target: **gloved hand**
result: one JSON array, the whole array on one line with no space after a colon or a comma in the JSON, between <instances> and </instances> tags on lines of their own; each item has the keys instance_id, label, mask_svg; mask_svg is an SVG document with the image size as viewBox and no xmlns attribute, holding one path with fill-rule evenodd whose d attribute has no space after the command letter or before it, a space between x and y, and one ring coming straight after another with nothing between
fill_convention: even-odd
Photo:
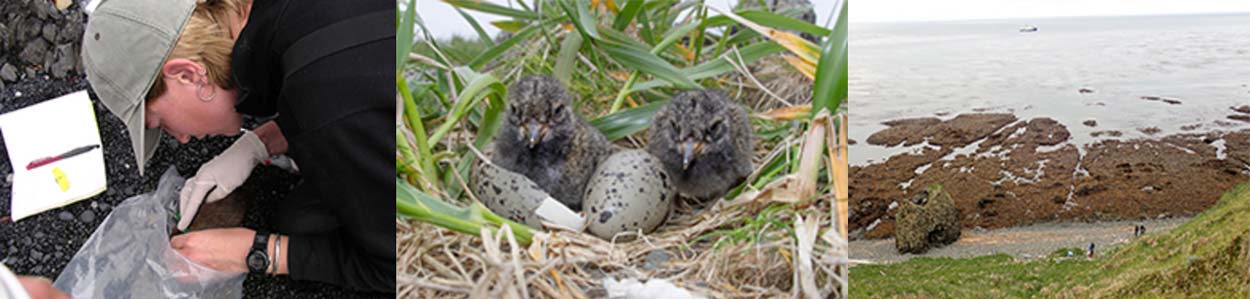
<instances>
[{"instance_id":1,"label":"gloved hand","mask_svg":"<svg viewBox=\"0 0 1250 299\"><path fill-rule=\"evenodd\" d=\"M227 196L243 183L256 165L267 157L268 153L264 144L254 132L246 131L236 142L219 155L200 167L196 175L185 182L180 195L180 219L178 225L178 230L186 230L196 215L201 205L205 202L215 202Z\"/></svg>"}]
</instances>

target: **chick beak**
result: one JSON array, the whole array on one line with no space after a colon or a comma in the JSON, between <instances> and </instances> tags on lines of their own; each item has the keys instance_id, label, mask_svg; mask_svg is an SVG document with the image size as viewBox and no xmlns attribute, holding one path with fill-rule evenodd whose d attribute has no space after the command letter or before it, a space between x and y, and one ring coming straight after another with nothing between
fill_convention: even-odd
<instances>
[{"instance_id":1,"label":"chick beak","mask_svg":"<svg viewBox=\"0 0 1250 299\"><path fill-rule=\"evenodd\" d=\"M534 148L540 142L547 132L547 126L543 124L534 123L530 123L527 127L528 127L528 139L530 148Z\"/></svg>"},{"instance_id":2,"label":"chick beak","mask_svg":"<svg viewBox=\"0 0 1250 299\"><path fill-rule=\"evenodd\" d=\"M689 166L695 155L699 154L702 148L703 143L692 139L688 139L682 143L681 148L682 153L683 157L682 162L682 170L686 170Z\"/></svg>"}]
</instances>

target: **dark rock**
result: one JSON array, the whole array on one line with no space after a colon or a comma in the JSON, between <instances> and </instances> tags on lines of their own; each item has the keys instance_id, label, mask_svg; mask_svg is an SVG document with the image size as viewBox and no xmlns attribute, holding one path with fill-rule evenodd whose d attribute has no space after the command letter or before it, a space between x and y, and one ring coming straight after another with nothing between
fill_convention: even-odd
<instances>
[{"instance_id":1,"label":"dark rock","mask_svg":"<svg viewBox=\"0 0 1250 299\"><path fill-rule=\"evenodd\" d=\"M78 53L77 53L75 45L71 44L57 46L57 58L54 63L50 65L49 70L53 77L58 78L64 78L73 71L77 62Z\"/></svg>"},{"instance_id":2,"label":"dark rock","mask_svg":"<svg viewBox=\"0 0 1250 299\"><path fill-rule=\"evenodd\" d=\"M42 28L42 36L46 41L51 42L56 42L57 26L53 23L45 23Z\"/></svg>"},{"instance_id":3,"label":"dark rock","mask_svg":"<svg viewBox=\"0 0 1250 299\"><path fill-rule=\"evenodd\" d=\"M1237 112L1245 114L1250 114L1250 105L1242 105L1244 106L1236 107L1231 107L1229 108Z\"/></svg>"},{"instance_id":4,"label":"dark rock","mask_svg":"<svg viewBox=\"0 0 1250 299\"><path fill-rule=\"evenodd\" d=\"M1250 122L1250 115L1231 115L1226 117L1229 119L1236 120L1244 122Z\"/></svg>"},{"instance_id":5,"label":"dark rock","mask_svg":"<svg viewBox=\"0 0 1250 299\"><path fill-rule=\"evenodd\" d=\"M1121 132L1117 130L1103 130L1105 131L1100 131L1092 132L1089 134L1093 137L1099 137L1105 135L1111 137L1118 137L1122 136L1122 132Z\"/></svg>"},{"instance_id":6,"label":"dark rock","mask_svg":"<svg viewBox=\"0 0 1250 299\"><path fill-rule=\"evenodd\" d=\"M1149 101L1160 101L1173 105L1177 105L1182 103L1180 100L1156 96L1142 96L1141 99Z\"/></svg>"},{"instance_id":7,"label":"dark rock","mask_svg":"<svg viewBox=\"0 0 1250 299\"><path fill-rule=\"evenodd\" d=\"M25 1L29 4L28 9L32 12L34 12L34 16L39 19L44 20L49 18L48 12L41 6L51 5L50 1Z\"/></svg>"},{"instance_id":8,"label":"dark rock","mask_svg":"<svg viewBox=\"0 0 1250 299\"><path fill-rule=\"evenodd\" d=\"M84 31L84 24L80 21L76 21L72 19L70 20L60 27L60 31L57 35L56 43L73 43L77 44L81 41L81 37Z\"/></svg>"},{"instance_id":9,"label":"dark rock","mask_svg":"<svg viewBox=\"0 0 1250 299\"><path fill-rule=\"evenodd\" d=\"M926 190L919 192L910 199L901 201L896 217L895 241L897 250L901 253L923 254L932 248L941 247L954 242L959 239L961 234L960 211L949 194L938 184L933 184Z\"/></svg>"},{"instance_id":10,"label":"dark rock","mask_svg":"<svg viewBox=\"0 0 1250 299\"><path fill-rule=\"evenodd\" d=\"M17 67L9 63L5 63L0 69L0 78L4 81L12 82L17 80Z\"/></svg>"},{"instance_id":11,"label":"dark rock","mask_svg":"<svg viewBox=\"0 0 1250 299\"><path fill-rule=\"evenodd\" d=\"M0 49L8 48L11 33L8 26L0 22Z\"/></svg>"},{"instance_id":12,"label":"dark rock","mask_svg":"<svg viewBox=\"0 0 1250 299\"><path fill-rule=\"evenodd\" d=\"M67 211L63 211L59 213L58 214L58 218L61 220L68 221L74 219L74 218L73 214Z\"/></svg>"},{"instance_id":13,"label":"dark rock","mask_svg":"<svg viewBox=\"0 0 1250 299\"><path fill-rule=\"evenodd\" d=\"M41 34L42 22L37 19L28 19L22 18L24 21L16 23L23 27L19 31L20 35L14 36L12 41L16 44L21 44L21 41L37 38Z\"/></svg>"},{"instance_id":14,"label":"dark rock","mask_svg":"<svg viewBox=\"0 0 1250 299\"><path fill-rule=\"evenodd\" d=\"M31 252L30 256L32 260L39 261L43 260L44 256L44 254L40 251L36 249L32 249Z\"/></svg>"},{"instance_id":15,"label":"dark rock","mask_svg":"<svg viewBox=\"0 0 1250 299\"><path fill-rule=\"evenodd\" d=\"M669 252L667 250L659 249L654 249L648 253L644 267L645 270L655 270L664 269L664 265L668 263L670 260Z\"/></svg>"},{"instance_id":16,"label":"dark rock","mask_svg":"<svg viewBox=\"0 0 1250 299\"><path fill-rule=\"evenodd\" d=\"M94 223L96 219L96 215L94 211L90 210L88 210L80 214L80 220L87 223Z\"/></svg>"},{"instance_id":17,"label":"dark rock","mask_svg":"<svg viewBox=\"0 0 1250 299\"><path fill-rule=\"evenodd\" d=\"M1097 126L1097 122L1098 121L1090 119L1092 120L1087 120L1082 123L1085 125L1091 127L1095 127Z\"/></svg>"},{"instance_id":18,"label":"dark rock","mask_svg":"<svg viewBox=\"0 0 1250 299\"><path fill-rule=\"evenodd\" d=\"M937 118L916 118L895 120L884 122L889 128L875 133L869 136L867 143L872 145L895 146L899 144L906 146L918 144L926 140L932 145L960 147L987 136L993 132L1015 121L1015 116L1010 114L988 113L976 113L972 114L962 114L952 119L944 121Z\"/></svg>"},{"instance_id":19,"label":"dark rock","mask_svg":"<svg viewBox=\"0 0 1250 299\"><path fill-rule=\"evenodd\" d=\"M1083 94L1092 93L1094 92L1094 90L1087 88L1081 88L1080 90L1079 88L1079 93Z\"/></svg>"},{"instance_id":20,"label":"dark rock","mask_svg":"<svg viewBox=\"0 0 1250 299\"><path fill-rule=\"evenodd\" d=\"M50 46L47 42L41 39L36 39L27 43L27 44L18 56L24 62L32 65L44 63L44 56L48 53Z\"/></svg>"}]
</instances>

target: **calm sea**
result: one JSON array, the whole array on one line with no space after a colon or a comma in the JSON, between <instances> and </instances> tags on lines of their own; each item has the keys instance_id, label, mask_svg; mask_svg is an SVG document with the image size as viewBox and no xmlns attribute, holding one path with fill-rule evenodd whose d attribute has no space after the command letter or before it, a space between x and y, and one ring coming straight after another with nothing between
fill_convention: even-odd
<instances>
[{"instance_id":1,"label":"calm sea","mask_svg":"<svg viewBox=\"0 0 1250 299\"><path fill-rule=\"evenodd\" d=\"M947 114L943 119L971 111L1010 112L1021 118L1051 117L1068 126L1077 145L1097 141L1088 134L1101 130L1119 130L1125 134L1121 139L1147 137L1137 129L1156 126L1163 131L1158 136L1182 132L1181 126L1202 125L1191 132L1249 129L1250 124L1225 118L1235 113L1228 107L1250 104L1250 14L1220 15L1098 17L959 21L912 23L859 23L851 25L850 80L850 137L860 142L849 150L853 165L862 165L917 148L889 148L867 145L865 139L871 134L885 128L880 122L893 119ZM1181 100L1179 105L1143 100L1142 96L1156 96ZM1091 118L1099 123L1094 129L1080 123ZM1024 26L1036 26L1037 32L1021 33ZM1094 93L1080 94L1082 88L1092 89Z\"/></svg>"}]
</instances>

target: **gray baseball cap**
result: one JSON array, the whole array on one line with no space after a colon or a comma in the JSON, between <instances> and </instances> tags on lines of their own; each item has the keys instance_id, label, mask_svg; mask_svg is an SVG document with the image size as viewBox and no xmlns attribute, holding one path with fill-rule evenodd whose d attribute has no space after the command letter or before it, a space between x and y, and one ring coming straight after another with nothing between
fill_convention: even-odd
<instances>
[{"instance_id":1,"label":"gray baseball cap","mask_svg":"<svg viewBox=\"0 0 1250 299\"><path fill-rule=\"evenodd\" d=\"M88 81L105 107L122 120L127 128L139 171L142 176L146 160L155 153L161 134L161 129L146 129L145 116L145 104L146 96L196 6L196 0L94 0L101 2L89 16L83 39L81 55Z\"/></svg>"}]
</instances>

